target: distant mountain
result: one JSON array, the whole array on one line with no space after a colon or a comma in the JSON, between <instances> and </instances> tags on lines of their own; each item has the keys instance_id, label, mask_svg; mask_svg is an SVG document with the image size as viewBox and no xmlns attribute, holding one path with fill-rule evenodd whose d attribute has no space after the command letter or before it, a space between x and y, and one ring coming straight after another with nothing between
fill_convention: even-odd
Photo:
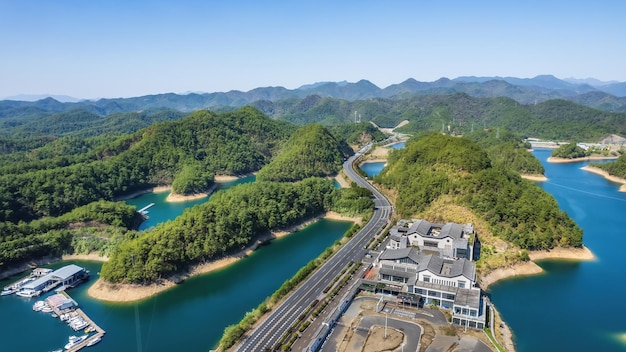
<instances>
[{"instance_id":1,"label":"distant mountain","mask_svg":"<svg viewBox=\"0 0 626 352\"><path fill-rule=\"evenodd\" d=\"M620 83L615 83L604 86L598 87L598 89L618 97L626 97L626 82L618 82Z\"/></svg>"},{"instance_id":2,"label":"distant mountain","mask_svg":"<svg viewBox=\"0 0 626 352\"><path fill-rule=\"evenodd\" d=\"M80 99L65 95L37 94L39 95L26 94L14 95L16 96L5 97L4 100L25 101L33 102L47 98L51 98L57 101L62 102L78 102L84 99Z\"/></svg>"},{"instance_id":3,"label":"distant mountain","mask_svg":"<svg viewBox=\"0 0 626 352\"><path fill-rule=\"evenodd\" d=\"M138 112L148 109L170 109L185 112L207 109L222 111L229 111L245 105L253 104L270 115L280 115L280 104L272 104L285 101L289 104L310 104L312 100L320 98L333 98L348 101L368 100L381 98L388 99L406 99L414 96L464 93L476 97L508 97L522 104L537 104L553 99L567 99L592 107L609 111L626 111L626 102L618 97L626 97L626 83L614 83L595 88L589 84L601 81L584 80L588 83L572 83L547 74L531 78L501 77L482 77L466 76L453 79L444 78L431 82L421 82L411 78L399 84L393 84L383 89L364 79L354 83L346 82L320 82L291 89L280 87L259 87L246 92L234 90L226 92L178 94L170 93L128 98L104 99L93 101L62 102L51 98L34 101L0 101L0 118L44 115L79 109L102 116L106 116L113 113ZM596 94L600 92L612 94L614 98ZM332 116L321 116L321 119L333 120Z\"/></svg>"},{"instance_id":4,"label":"distant mountain","mask_svg":"<svg viewBox=\"0 0 626 352\"><path fill-rule=\"evenodd\" d=\"M578 79L576 78L565 78L564 81L574 84L586 84L595 87L599 87L608 85L616 83L621 83L617 81L603 81L593 78Z\"/></svg>"},{"instance_id":5,"label":"distant mountain","mask_svg":"<svg viewBox=\"0 0 626 352\"><path fill-rule=\"evenodd\" d=\"M312 84L308 84L300 86L297 90L304 90L313 89L325 84L330 83L334 83L326 80L325 82L317 82ZM344 85L348 84L348 82L344 80L345 81L335 82L333 82L335 83L341 86Z\"/></svg>"},{"instance_id":6,"label":"distant mountain","mask_svg":"<svg viewBox=\"0 0 626 352\"><path fill-rule=\"evenodd\" d=\"M474 76L459 77L455 79L456 81L469 82L484 82L492 80L501 80L513 85L538 88L541 90L546 90L559 91L562 96L571 96L581 94L595 90L593 87L587 84L576 84L561 80L551 75L540 75L533 78L500 77L472 77Z\"/></svg>"}]
</instances>

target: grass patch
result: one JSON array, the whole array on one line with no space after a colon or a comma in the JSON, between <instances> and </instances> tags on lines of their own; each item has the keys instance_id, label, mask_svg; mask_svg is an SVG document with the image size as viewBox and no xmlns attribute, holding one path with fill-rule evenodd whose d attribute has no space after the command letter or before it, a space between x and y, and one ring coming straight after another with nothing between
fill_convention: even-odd
<instances>
[{"instance_id":1,"label":"grass patch","mask_svg":"<svg viewBox=\"0 0 626 352\"><path fill-rule=\"evenodd\" d=\"M484 331L487 336L492 343L497 349L500 352L506 352L506 351L497 341L494 337L490 329L489 328L485 328Z\"/></svg>"}]
</instances>

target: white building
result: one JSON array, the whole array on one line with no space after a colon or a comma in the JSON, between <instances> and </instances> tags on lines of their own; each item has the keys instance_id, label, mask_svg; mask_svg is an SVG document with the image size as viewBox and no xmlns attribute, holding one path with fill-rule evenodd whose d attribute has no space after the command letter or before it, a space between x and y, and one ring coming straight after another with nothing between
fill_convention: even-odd
<instances>
[{"instance_id":1,"label":"white building","mask_svg":"<svg viewBox=\"0 0 626 352\"><path fill-rule=\"evenodd\" d=\"M418 252L414 247L398 249L387 249L380 256L376 265L378 272L376 286L382 291L396 295L404 303L422 305L434 304L452 311L452 323L472 328L483 329L486 318L486 305L482 297L480 288L476 286L476 268L474 263L464 258L457 259L443 258L436 255Z\"/></svg>"},{"instance_id":2,"label":"white building","mask_svg":"<svg viewBox=\"0 0 626 352\"><path fill-rule=\"evenodd\" d=\"M390 229L390 236L389 249L399 249L406 248L410 246L417 247L421 250L427 252L436 253L440 256L446 258L465 258L471 260L475 259L473 254L479 252L476 250L478 243L472 224L468 224L462 225L454 223L438 224L422 220L415 219L410 221L406 220L400 220L397 225Z\"/></svg>"}]
</instances>

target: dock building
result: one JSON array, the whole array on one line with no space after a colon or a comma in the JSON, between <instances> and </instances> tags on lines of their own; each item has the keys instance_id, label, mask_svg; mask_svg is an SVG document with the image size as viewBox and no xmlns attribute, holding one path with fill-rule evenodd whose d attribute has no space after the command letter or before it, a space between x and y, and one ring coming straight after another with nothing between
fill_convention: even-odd
<instances>
[{"instance_id":1,"label":"dock building","mask_svg":"<svg viewBox=\"0 0 626 352\"><path fill-rule=\"evenodd\" d=\"M60 285L63 288L73 287L89 277L89 272L83 268L74 264L70 264L49 273L21 286L20 291L25 292L47 292Z\"/></svg>"}]
</instances>

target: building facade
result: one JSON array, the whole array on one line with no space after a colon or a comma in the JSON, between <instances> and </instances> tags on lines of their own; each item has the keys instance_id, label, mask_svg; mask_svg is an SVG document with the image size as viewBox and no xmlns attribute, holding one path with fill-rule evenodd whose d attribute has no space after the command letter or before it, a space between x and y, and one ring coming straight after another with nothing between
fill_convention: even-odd
<instances>
[{"instance_id":1,"label":"building facade","mask_svg":"<svg viewBox=\"0 0 626 352\"><path fill-rule=\"evenodd\" d=\"M386 249L379 257L373 267L374 273L367 279L376 281L370 283L379 291L397 296L400 303L420 306L425 305L433 305L451 310L453 324L478 329L484 328L486 317L486 303L483 299L481 289L476 286L476 277L475 264L466 258L455 259L442 257L432 253L420 252L414 247L395 249Z\"/></svg>"}]
</instances>

